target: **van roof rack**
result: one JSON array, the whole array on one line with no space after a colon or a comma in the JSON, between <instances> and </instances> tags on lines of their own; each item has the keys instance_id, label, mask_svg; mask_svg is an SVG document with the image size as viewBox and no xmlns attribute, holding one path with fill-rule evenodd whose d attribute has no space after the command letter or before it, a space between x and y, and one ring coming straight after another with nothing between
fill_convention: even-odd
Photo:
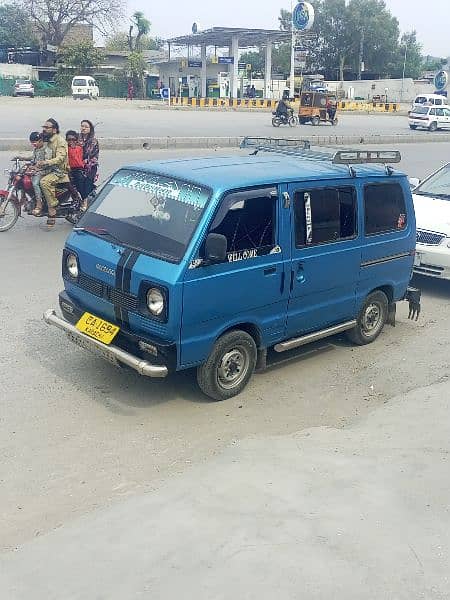
<instances>
[{"instance_id":1,"label":"van roof rack","mask_svg":"<svg viewBox=\"0 0 450 600\"><path fill-rule=\"evenodd\" d=\"M307 140L287 138L253 137L244 137L240 145L241 148L254 148L253 155L260 151L272 152L316 160L327 161L333 164L343 165L368 164L376 164L399 163L401 160L401 155L399 151L393 150L352 150L354 149L340 150L328 149L328 151L323 151L311 150L311 142ZM392 168L388 171L392 172Z\"/></svg>"}]
</instances>

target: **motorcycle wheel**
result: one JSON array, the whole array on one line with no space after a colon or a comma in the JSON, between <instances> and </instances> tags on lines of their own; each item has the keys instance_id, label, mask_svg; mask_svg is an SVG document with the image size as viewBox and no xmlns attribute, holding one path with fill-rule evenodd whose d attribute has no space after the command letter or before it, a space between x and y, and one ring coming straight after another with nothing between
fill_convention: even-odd
<instances>
[{"instance_id":1,"label":"motorcycle wheel","mask_svg":"<svg viewBox=\"0 0 450 600\"><path fill-rule=\"evenodd\" d=\"M288 122L289 126L292 127L296 126L297 124L297 118L293 115L289 117Z\"/></svg>"},{"instance_id":2,"label":"motorcycle wheel","mask_svg":"<svg viewBox=\"0 0 450 600\"><path fill-rule=\"evenodd\" d=\"M280 121L279 117L274 116L272 119L272 125L275 127L279 127L281 124L281 119Z\"/></svg>"},{"instance_id":3,"label":"motorcycle wheel","mask_svg":"<svg viewBox=\"0 0 450 600\"><path fill-rule=\"evenodd\" d=\"M320 118L318 116L314 116L311 121L313 126L318 126L320 123Z\"/></svg>"},{"instance_id":4,"label":"motorcycle wheel","mask_svg":"<svg viewBox=\"0 0 450 600\"><path fill-rule=\"evenodd\" d=\"M17 221L19 216L19 208L16 202L12 202L10 198L9 201L7 195L2 195L0 198L0 232L7 231L13 227Z\"/></svg>"}]
</instances>

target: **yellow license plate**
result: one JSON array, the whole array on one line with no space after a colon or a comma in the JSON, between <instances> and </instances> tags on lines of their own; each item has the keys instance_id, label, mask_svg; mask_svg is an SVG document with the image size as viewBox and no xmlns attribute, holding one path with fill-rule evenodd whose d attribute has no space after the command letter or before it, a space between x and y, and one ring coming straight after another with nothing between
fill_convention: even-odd
<instances>
[{"instance_id":1,"label":"yellow license plate","mask_svg":"<svg viewBox=\"0 0 450 600\"><path fill-rule=\"evenodd\" d=\"M76 324L76 328L81 332L89 336L106 344L110 344L119 331L120 328L109 322L87 312L85 312Z\"/></svg>"}]
</instances>

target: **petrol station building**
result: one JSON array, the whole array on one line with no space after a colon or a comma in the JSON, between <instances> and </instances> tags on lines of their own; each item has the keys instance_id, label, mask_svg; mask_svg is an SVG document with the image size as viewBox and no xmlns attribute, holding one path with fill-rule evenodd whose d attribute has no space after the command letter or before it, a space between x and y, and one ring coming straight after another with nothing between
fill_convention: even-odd
<instances>
[{"instance_id":1,"label":"petrol station building","mask_svg":"<svg viewBox=\"0 0 450 600\"><path fill-rule=\"evenodd\" d=\"M272 49L274 44L290 41L291 33L278 30L214 27L207 30L173 38L167 40L169 49L168 60L157 64L162 85L169 88L172 96L201 99L210 98L228 98L232 100L243 97L243 80L248 81L248 65L239 64L239 51L256 47L265 48L264 87L257 90L260 98L271 99L273 95L271 72L272 68ZM180 48L184 57L172 56L180 53Z\"/></svg>"}]
</instances>

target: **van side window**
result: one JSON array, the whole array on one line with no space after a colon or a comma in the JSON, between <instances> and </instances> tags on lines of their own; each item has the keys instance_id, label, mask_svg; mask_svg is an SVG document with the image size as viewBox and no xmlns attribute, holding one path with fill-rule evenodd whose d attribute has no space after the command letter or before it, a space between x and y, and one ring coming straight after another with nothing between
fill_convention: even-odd
<instances>
[{"instance_id":1,"label":"van side window","mask_svg":"<svg viewBox=\"0 0 450 600\"><path fill-rule=\"evenodd\" d=\"M435 116L436 114L436 110L435 108L431 108L429 112L430 115Z\"/></svg>"},{"instance_id":2,"label":"van side window","mask_svg":"<svg viewBox=\"0 0 450 600\"><path fill-rule=\"evenodd\" d=\"M443 108L436 108L436 115L439 116L444 116L444 112Z\"/></svg>"},{"instance_id":3,"label":"van side window","mask_svg":"<svg viewBox=\"0 0 450 600\"><path fill-rule=\"evenodd\" d=\"M252 252L258 250L252 256L268 254L275 244L277 194L275 188L260 191L252 190L248 193L244 192L231 193L223 199L222 203L210 228L210 232L224 235L227 239L227 252L237 252L247 250Z\"/></svg>"},{"instance_id":4,"label":"van side window","mask_svg":"<svg viewBox=\"0 0 450 600\"><path fill-rule=\"evenodd\" d=\"M357 233L356 195L353 187L315 189L307 191L299 191L294 194L295 229L295 237L296 247L334 242L355 237Z\"/></svg>"},{"instance_id":5,"label":"van side window","mask_svg":"<svg viewBox=\"0 0 450 600\"><path fill-rule=\"evenodd\" d=\"M365 186L364 191L365 227L365 235L373 235L405 228L407 221L404 195L401 186L395 183L371 184Z\"/></svg>"}]
</instances>

